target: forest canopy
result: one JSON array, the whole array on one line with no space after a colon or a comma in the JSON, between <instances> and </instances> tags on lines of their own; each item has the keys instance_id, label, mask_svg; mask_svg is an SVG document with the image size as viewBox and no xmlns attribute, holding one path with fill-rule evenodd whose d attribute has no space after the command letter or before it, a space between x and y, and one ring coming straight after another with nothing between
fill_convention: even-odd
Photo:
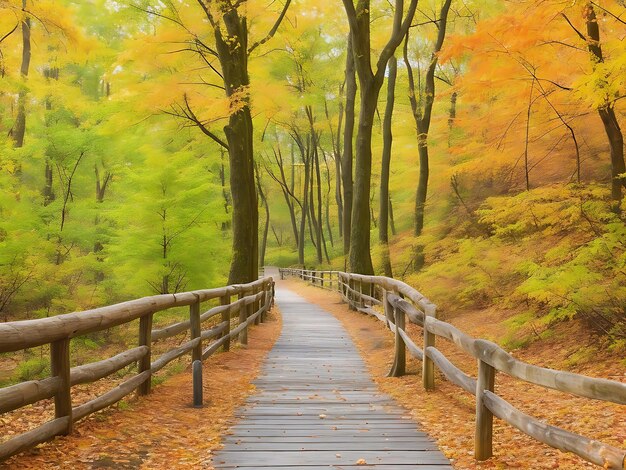
<instances>
[{"instance_id":1,"label":"forest canopy","mask_svg":"<svg viewBox=\"0 0 626 470\"><path fill-rule=\"evenodd\" d=\"M489 306L512 309L531 336L547 335L551 324L580 318L617 348L626 348L626 230L623 201L626 178L622 125L626 111L626 7L622 0L558 2L529 0L488 2L447 0L374 1L244 0L0 0L0 213L0 321L43 317L158 293L169 293L253 280L262 265L331 267L394 276L413 284L441 306L442 313Z\"/></svg>"}]
</instances>

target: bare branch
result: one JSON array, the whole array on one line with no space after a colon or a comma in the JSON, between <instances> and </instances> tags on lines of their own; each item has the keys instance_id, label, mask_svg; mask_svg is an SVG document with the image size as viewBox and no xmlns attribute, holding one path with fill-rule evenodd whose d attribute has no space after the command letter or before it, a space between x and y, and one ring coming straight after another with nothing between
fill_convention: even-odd
<instances>
[{"instance_id":1,"label":"bare branch","mask_svg":"<svg viewBox=\"0 0 626 470\"><path fill-rule=\"evenodd\" d=\"M275 34L284 18L286 14L288 8L292 0L287 0L280 14L275 23L269 32L264 38L259 41L255 42L248 50L249 55L254 49L270 40Z\"/></svg>"},{"instance_id":2,"label":"bare branch","mask_svg":"<svg viewBox=\"0 0 626 470\"><path fill-rule=\"evenodd\" d=\"M587 37L577 29L569 19L564 13L561 13L561 15L566 21L569 25L583 41L587 42Z\"/></svg>"},{"instance_id":3,"label":"bare branch","mask_svg":"<svg viewBox=\"0 0 626 470\"><path fill-rule=\"evenodd\" d=\"M611 16L616 20L620 22L625 25L626 25L626 21L623 20L618 16L613 13L607 9L592 1L591 4L603 11L607 13L607 14Z\"/></svg>"}]
</instances>

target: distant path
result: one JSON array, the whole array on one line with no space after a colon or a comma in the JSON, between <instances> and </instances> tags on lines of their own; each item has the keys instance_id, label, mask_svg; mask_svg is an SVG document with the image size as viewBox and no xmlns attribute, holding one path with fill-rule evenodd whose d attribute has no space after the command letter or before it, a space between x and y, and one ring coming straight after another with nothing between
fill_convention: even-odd
<instances>
[{"instance_id":1,"label":"distant path","mask_svg":"<svg viewBox=\"0 0 626 470\"><path fill-rule=\"evenodd\" d=\"M453 468L428 436L417 429L416 423L389 396L379 393L351 339L340 323L330 314L286 289L277 288L277 299L283 318L283 332L268 357L261 374L255 382L258 391L238 413L241 419L223 439L225 447L214 455L213 464L216 468L248 470L269 468L283 470L300 469L345 469L374 468L378 470L447 470Z\"/></svg>"}]
</instances>

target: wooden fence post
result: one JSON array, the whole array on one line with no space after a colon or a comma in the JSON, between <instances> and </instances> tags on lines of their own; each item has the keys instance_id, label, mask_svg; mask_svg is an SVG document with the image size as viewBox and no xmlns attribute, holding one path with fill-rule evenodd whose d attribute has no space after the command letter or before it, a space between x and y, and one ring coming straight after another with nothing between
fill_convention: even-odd
<instances>
[{"instance_id":1,"label":"wooden fence post","mask_svg":"<svg viewBox=\"0 0 626 470\"><path fill-rule=\"evenodd\" d=\"M151 369L151 354L152 334L153 312L140 317L139 346L148 346L148 352L143 356L139 362L138 372L142 373ZM151 390L151 375L138 387L138 394L140 396L149 394Z\"/></svg>"},{"instance_id":2,"label":"wooden fence post","mask_svg":"<svg viewBox=\"0 0 626 470\"><path fill-rule=\"evenodd\" d=\"M425 308L425 319L423 328L424 334L424 347L423 349L424 355L422 364L423 386L425 390L434 390L435 386L434 381L434 362L428 357L427 350L428 347L435 347L435 340L436 336L428 330L428 324L427 317L431 317L436 318L436 308L433 304Z\"/></svg>"},{"instance_id":3,"label":"wooden fence post","mask_svg":"<svg viewBox=\"0 0 626 470\"><path fill-rule=\"evenodd\" d=\"M363 294L363 284L362 280L359 279L359 287L358 306L362 308L364 307Z\"/></svg>"},{"instance_id":4,"label":"wooden fence post","mask_svg":"<svg viewBox=\"0 0 626 470\"><path fill-rule=\"evenodd\" d=\"M262 302L261 304L261 299L254 301L251 306L251 315L256 313L261 308ZM259 325L261 322L261 315L260 315L255 318L254 323L255 325ZM260 291L259 287L255 286L253 289L253 295L257 295Z\"/></svg>"},{"instance_id":5,"label":"wooden fence post","mask_svg":"<svg viewBox=\"0 0 626 470\"><path fill-rule=\"evenodd\" d=\"M229 337L224 340L223 347L224 352L230 350L230 343L231 341L230 336L230 332L231 306L227 310L221 314L221 321L227 323L226 327L224 331L220 336L220 338L227 336ZM220 298L220 305L224 306L230 304L230 293L221 297Z\"/></svg>"},{"instance_id":6,"label":"wooden fence post","mask_svg":"<svg viewBox=\"0 0 626 470\"><path fill-rule=\"evenodd\" d=\"M356 300L355 302L356 296L355 290L356 286L356 282L352 277L351 275L348 275L347 289L349 310L356 310Z\"/></svg>"},{"instance_id":7,"label":"wooden fence post","mask_svg":"<svg viewBox=\"0 0 626 470\"><path fill-rule=\"evenodd\" d=\"M262 310L261 314L259 315L260 323L262 323L265 321L265 317L267 310L268 307L267 298L269 286L269 282L264 282L262 285L262 294L260 302L260 307Z\"/></svg>"},{"instance_id":8,"label":"wooden fence post","mask_svg":"<svg viewBox=\"0 0 626 470\"><path fill-rule=\"evenodd\" d=\"M64 430L64 434L70 434L73 428L72 405L71 394L70 371L70 338L65 338L51 343L51 375L59 377L61 381L58 391L55 396L55 418L69 417L67 428Z\"/></svg>"},{"instance_id":9,"label":"wooden fence post","mask_svg":"<svg viewBox=\"0 0 626 470\"><path fill-rule=\"evenodd\" d=\"M244 324L247 320L248 314L248 310L249 306L244 303L242 303L240 307L239 318L239 324ZM243 345L247 345L248 341L247 334L247 327L243 328L239 335L239 342ZM245 291L241 291L239 294L239 299L245 298Z\"/></svg>"},{"instance_id":10,"label":"wooden fence post","mask_svg":"<svg viewBox=\"0 0 626 470\"><path fill-rule=\"evenodd\" d=\"M196 302L195 302L189 306L190 326L190 334L192 340L201 337L200 307L199 296L196 295ZM192 349L192 363L197 360L202 361L202 345L200 340L197 346Z\"/></svg>"},{"instance_id":11,"label":"wooden fence post","mask_svg":"<svg viewBox=\"0 0 626 470\"><path fill-rule=\"evenodd\" d=\"M324 271L320 271L320 284L323 289L324 287L325 283L324 276L325 278L325 273Z\"/></svg>"},{"instance_id":12,"label":"wooden fence post","mask_svg":"<svg viewBox=\"0 0 626 470\"><path fill-rule=\"evenodd\" d=\"M405 330L405 313L402 309L394 308L387 299L387 291L383 289L383 301L386 318L393 319L396 328L395 331L395 349L394 362L388 376L393 377L399 377L405 375L406 371L406 345L399 331L400 329Z\"/></svg>"},{"instance_id":13,"label":"wooden fence post","mask_svg":"<svg viewBox=\"0 0 626 470\"><path fill-rule=\"evenodd\" d=\"M493 455L492 443L493 413L484 405L484 391L494 391L495 375L495 369L490 365L479 359L478 370L478 374L476 386L476 410L475 433L475 456L476 460L481 461L488 459Z\"/></svg>"}]
</instances>

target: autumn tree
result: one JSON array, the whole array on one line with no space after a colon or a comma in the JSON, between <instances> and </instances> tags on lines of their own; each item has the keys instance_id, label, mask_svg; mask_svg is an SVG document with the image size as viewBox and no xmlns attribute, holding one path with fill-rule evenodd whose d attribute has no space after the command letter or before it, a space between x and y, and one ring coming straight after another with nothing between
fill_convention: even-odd
<instances>
[{"instance_id":1,"label":"autumn tree","mask_svg":"<svg viewBox=\"0 0 626 470\"><path fill-rule=\"evenodd\" d=\"M404 61L407 68L409 80L409 96L413 117L415 121L418 141L419 167L419 179L415 197L414 220L414 233L417 237L422 233L424 222L425 205L428 192L429 169L428 136L431 123L433 106L435 99L435 74L438 62L438 55L445 39L449 11L451 4L451 0L444 0L438 18L435 22L437 29L437 36L426 69L424 77L424 88L420 89L416 86L412 68L408 53L408 43L409 37L407 33L404 50Z\"/></svg>"},{"instance_id":2,"label":"autumn tree","mask_svg":"<svg viewBox=\"0 0 626 470\"><path fill-rule=\"evenodd\" d=\"M383 128L383 146L381 170L380 184L379 223L379 242L381 243L383 251L383 258L382 262L385 275L389 277L393 276L389 250L389 209L390 205L389 184L390 168L391 164L393 136L392 129L392 123L395 101L395 92L397 73L397 59L394 54L389 60L388 69L387 101L384 115Z\"/></svg>"},{"instance_id":3,"label":"autumn tree","mask_svg":"<svg viewBox=\"0 0 626 470\"><path fill-rule=\"evenodd\" d=\"M383 83L387 64L409 29L417 6L417 0L411 0L405 16L403 0L395 1L392 31L388 40L376 60L374 68L372 68L372 49L370 40L371 10L369 0L360 0L355 7L353 0L343 0L344 6L350 27L355 67L359 82L360 100L360 111L357 130L354 190L354 195L351 222L349 259L351 271L364 274L374 274L370 250L370 199L372 160L372 131L379 93Z\"/></svg>"},{"instance_id":4,"label":"autumn tree","mask_svg":"<svg viewBox=\"0 0 626 470\"><path fill-rule=\"evenodd\" d=\"M193 124L210 139L228 151L230 168L230 186L232 201L232 221L233 247L229 278L229 283L250 282L258 277L258 203L254 170L254 139L250 97L250 80L248 64L251 53L275 35L289 7L290 0L286 1L273 25L264 36L253 42L249 37L250 26L246 15L249 7L249 1L233 3L226 0L208 3L201 0L196 0L205 21L210 27L212 39L200 31L193 31L186 25L178 6L171 2L167 2L166 12L147 10L151 14L162 17L179 26L187 36L183 52L193 52L204 67L213 73L210 79L202 79L207 88L222 88L228 100L228 122L223 128L225 139L213 130L198 112L196 107L187 94L183 96L182 102L173 107L171 113ZM221 85L215 85L215 79L222 81Z\"/></svg>"},{"instance_id":5,"label":"autumn tree","mask_svg":"<svg viewBox=\"0 0 626 470\"><path fill-rule=\"evenodd\" d=\"M26 131L26 107L27 95L26 82L30 71L31 53L31 35L32 19L26 11L28 5L26 0L22 0L22 9L24 17L21 21L22 45L22 56L20 69L20 73L22 80L22 88L19 92L17 106L17 114L14 126L11 132L14 142L15 147L19 148L24 145L24 139Z\"/></svg>"},{"instance_id":6,"label":"autumn tree","mask_svg":"<svg viewBox=\"0 0 626 470\"><path fill-rule=\"evenodd\" d=\"M613 94L608 91L603 94L597 108L609 143L611 167L611 197L616 203L616 207L618 211L622 197L622 187L626 187L626 167L624 159L624 144L623 135L615 111L615 101L625 97L620 92ZM564 13L564 18L586 44L591 56L591 60L594 65L594 76L601 91L606 88L610 89L609 80L615 79L605 67L605 60L601 44L600 29L593 2L589 2L584 6L583 16L586 28L586 35L576 28ZM609 12L614 17L620 20L617 16Z\"/></svg>"},{"instance_id":7,"label":"autumn tree","mask_svg":"<svg viewBox=\"0 0 626 470\"><path fill-rule=\"evenodd\" d=\"M345 73L346 92L345 93L345 121L343 135L343 150L341 164L341 178L343 194L343 217L341 222L343 230L343 241L344 255L349 256L351 240L352 214L354 186L353 176L354 142L355 112L357 88L356 73L355 69L353 39L350 33L347 43Z\"/></svg>"}]
</instances>

